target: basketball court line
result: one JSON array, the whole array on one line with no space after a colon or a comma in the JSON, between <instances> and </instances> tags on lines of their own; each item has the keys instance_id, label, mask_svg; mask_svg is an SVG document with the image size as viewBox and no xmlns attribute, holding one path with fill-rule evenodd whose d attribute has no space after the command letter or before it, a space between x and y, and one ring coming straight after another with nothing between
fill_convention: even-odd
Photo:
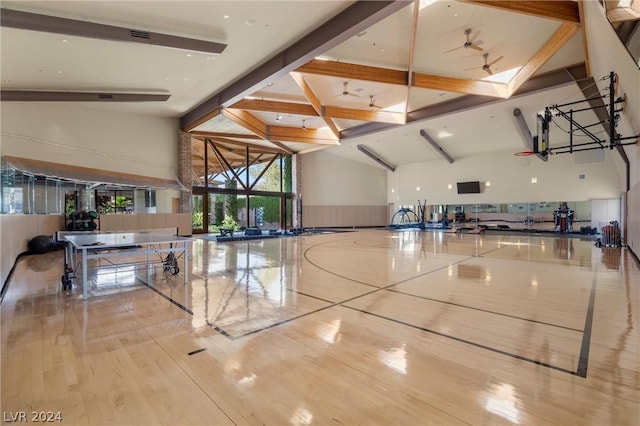
<instances>
[{"instance_id":1,"label":"basketball court line","mask_svg":"<svg viewBox=\"0 0 640 426\"><path fill-rule=\"evenodd\" d=\"M347 277L328 270L307 259L307 252L318 245L307 248L304 253L304 258L314 266L330 274L355 283L373 287L371 291L336 302L332 301L300 291L287 288L287 291L328 303L326 306L269 324L265 326L239 334L234 335L207 320L207 325L231 340L240 339L335 307L341 307L366 314L398 324L476 347L496 353L568 374L586 378L588 364L591 329L593 321L593 310L595 303L595 294L597 286L597 268L593 272L592 287L585 317L585 326L583 330L545 322L523 318L507 314L439 300L400 291L392 288L403 283L444 269L487 254L508 246L499 247L488 250L480 255L468 256L460 260L382 287ZM432 301L501 316L564 329L581 333L583 334L578 365L575 371L548 363L533 359L504 350L443 333L421 326L344 304L384 290L408 296ZM146 286L187 313L194 315L191 310L153 286ZM336 242L332 241L319 244L323 245ZM199 275L191 274L193 278Z\"/></svg>"},{"instance_id":2,"label":"basketball court line","mask_svg":"<svg viewBox=\"0 0 640 426\"><path fill-rule=\"evenodd\" d=\"M380 288L370 292L339 302L332 303L322 298L289 289L286 290L294 293L330 303L330 305L270 324L266 326L236 335L232 335L221 328L207 321L208 325L221 334L233 341L244 338L257 333L286 324L305 317L336 307L340 307L359 312L400 325L443 337L454 341L496 353L568 374L586 378L586 374L588 362L588 347L590 343L590 328L592 321L592 314L587 316L585 323L589 324L589 335L587 338L587 333L583 333L583 337L578 368L574 371L551 364L530 358L486 345L443 333L414 324L392 318L365 310L345 305L344 303L375 293L385 290L387 288ZM153 290L172 303L193 316L193 312L168 296L164 295L158 289L148 286ZM595 294L595 278L594 280L594 288L591 293ZM590 312L593 313L593 307L590 302L591 307ZM567 329L574 331L581 332L580 330ZM567 327L557 326L563 328Z\"/></svg>"},{"instance_id":3,"label":"basketball court line","mask_svg":"<svg viewBox=\"0 0 640 426\"><path fill-rule=\"evenodd\" d=\"M463 308L478 311L520 320L553 327L565 329L570 331L583 332L584 330L577 329L570 327L560 325L536 320L509 314L489 310L461 304L417 295L403 291L388 288L385 290L392 292L408 296L431 301Z\"/></svg>"}]
</instances>

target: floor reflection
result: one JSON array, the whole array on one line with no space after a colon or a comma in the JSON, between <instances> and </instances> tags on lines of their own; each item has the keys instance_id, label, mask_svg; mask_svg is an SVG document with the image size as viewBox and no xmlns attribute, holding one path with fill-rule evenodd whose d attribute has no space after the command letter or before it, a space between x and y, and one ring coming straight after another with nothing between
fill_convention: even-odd
<instances>
[{"instance_id":1,"label":"floor reflection","mask_svg":"<svg viewBox=\"0 0 640 426\"><path fill-rule=\"evenodd\" d=\"M231 336L236 336L257 331L308 313L327 305L326 303L289 290L296 286L298 271L294 263L290 261L291 251L297 249L290 239L271 239L262 241L243 241L221 244L200 240L194 243L194 257L202 256L204 262L194 265L193 275L199 275L192 280L192 302L195 324L205 323L223 331Z\"/></svg>"}]
</instances>

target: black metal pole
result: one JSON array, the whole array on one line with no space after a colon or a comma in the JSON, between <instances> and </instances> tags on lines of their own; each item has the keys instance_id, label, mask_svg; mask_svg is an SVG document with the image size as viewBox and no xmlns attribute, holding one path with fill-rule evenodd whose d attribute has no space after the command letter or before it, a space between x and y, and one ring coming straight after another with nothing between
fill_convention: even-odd
<instances>
[{"instance_id":1,"label":"black metal pole","mask_svg":"<svg viewBox=\"0 0 640 426\"><path fill-rule=\"evenodd\" d=\"M610 100L609 104L610 108L609 115L609 145L610 149L613 149L615 145L615 122L614 101L615 81L616 77L613 71L610 73L609 94Z\"/></svg>"}]
</instances>

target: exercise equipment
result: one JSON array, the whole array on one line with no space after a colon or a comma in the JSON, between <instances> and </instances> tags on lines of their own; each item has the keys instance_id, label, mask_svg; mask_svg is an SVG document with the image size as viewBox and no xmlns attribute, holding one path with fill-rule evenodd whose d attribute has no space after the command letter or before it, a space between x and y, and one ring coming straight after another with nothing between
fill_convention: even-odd
<instances>
[{"instance_id":1,"label":"exercise equipment","mask_svg":"<svg viewBox=\"0 0 640 426\"><path fill-rule=\"evenodd\" d=\"M554 232L572 232L572 227L574 216L574 211L568 208L567 204L568 203L564 202L559 204L559 208L553 212L554 218Z\"/></svg>"},{"instance_id":2,"label":"exercise equipment","mask_svg":"<svg viewBox=\"0 0 640 426\"><path fill-rule=\"evenodd\" d=\"M601 239L597 239L596 245L599 247L621 247L621 240L620 229L617 221L613 221L608 225L601 227Z\"/></svg>"},{"instance_id":3,"label":"exercise equipment","mask_svg":"<svg viewBox=\"0 0 640 426\"><path fill-rule=\"evenodd\" d=\"M50 235L38 235L30 240L28 243L28 248L31 254L43 254L57 249L57 246Z\"/></svg>"},{"instance_id":4,"label":"exercise equipment","mask_svg":"<svg viewBox=\"0 0 640 426\"><path fill-rule=\"evenodd\" d=\"M415 212L410 208L406 207L402 207L393 216L391 222L392 226L400 227L417 224L419 221L419 219ZM398 217L398 221L396 223L396 217Z\"/></svg>"},{"instance_id":5,"label":"exercise equipment","mask_svg":"<svg viewBox=\"0 0 640 426\"><path fill-rule=\"evenodd\" d=\"M262 230L259 228L246 228L244 234L247 236L258 236L262 235Z\"/></svg>"}]
</instances>

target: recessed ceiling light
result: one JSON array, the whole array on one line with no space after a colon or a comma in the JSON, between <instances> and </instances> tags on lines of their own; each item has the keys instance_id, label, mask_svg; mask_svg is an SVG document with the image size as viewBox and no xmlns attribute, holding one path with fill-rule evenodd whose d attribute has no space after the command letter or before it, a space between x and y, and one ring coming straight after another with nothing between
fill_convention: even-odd
<instances>
[{"instance_id":1,"label":"recessed ceiling light","mask_svg":"<svg viewBox=\"0 0 640 426\"><path fill-rule=\"evenodd\" d=\"M229 19L230 17L230 15L226 14L222 17L225 19Z\"/></svg>"},{"instance_id":2,"label":"recessed ceiling light","mask_svg":"<svg viewBox=\"0 0 640 426\"><path fill-rule=\"evenodd\" d=\"M254 25L256 21L254 19L250 18L245 21L245 25L250 26Z\"/></svg>"},{"instance_id":3,"label":"recessed ceiling light","mask_svg":"<svg viewBox=\"0 0 640 426\"><path fill-rule=\"evenodd\" d=\"M532 177L531 179L531 183L537 183L537 179L536 177Z\"/></svg>"},{"instance_id":4,"label":"recessed ceiling light","mask_svg":"<svg viewBox=\"0 0 640 426\"><path fill-rule=\"evenodd\" d=\"M68 39L62 39L62 43L68 43L69 42Z\"/></svg>"},{"instance_id":5,"label":"recessed ceiling light","mask_svg":"<svg viewBox=\"0 0 640 426\"><path fill-rule=\"evenodd\" d=\"M183 77L182 80L184 81L188 81L191 79L188 77Z\"/></svg>"},{"instance_id":6,"label":"recessed ceiling light","mask_svg":"<svg viewBox=\"0 0 640 426\"><path fill-rule=\"evenodd\" d=\"M206 60L211 61L215 60L216 58L216 56L208 56L207 55Z\"/></svg>"},{"instance_id":7,"label":"recessed ceiling light","mask_svg":"<svg viewBox=\"0 0 640 426\"><path fill-rule=\"evenodd\" d=\"M62 70L58 70L57 72L58 74L62 74Z\"/></svg>"},{"instance_id":8,"label":"recessed ceiling light","mask_svg":"<svg viewBox=\"0 0 640 426\"><path fill-rule=\"evenodd\" d=\"M190 57L193 55L191 53L187 53L186 56L186 57Z\"/></svg>"},{"instance_id":9,"label":"recessed ceiling light","mask_svg":"<svg viewBox=\"0 0 640 426\"><path fill-rule=\"evenodd\" d=\"M274 85L272 84L274 83L271 82L267 83L268 88L269 87L272 87Z\"/></svg>"}]
</instances>

